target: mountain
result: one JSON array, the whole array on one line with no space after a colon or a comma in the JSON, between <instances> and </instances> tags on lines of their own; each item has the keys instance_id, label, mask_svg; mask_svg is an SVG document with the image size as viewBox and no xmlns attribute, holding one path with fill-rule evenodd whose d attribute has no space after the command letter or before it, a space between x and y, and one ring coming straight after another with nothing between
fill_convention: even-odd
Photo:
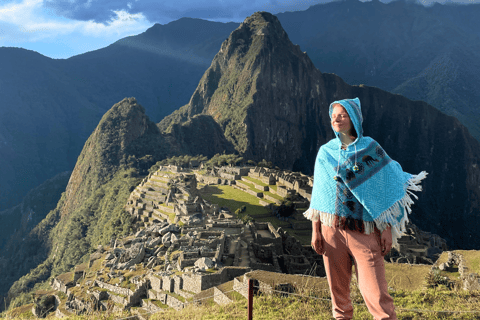
<instances>
[{"instance_id":1,"label":"mountain","mask_svg":"<svg viewBox=\"0 0 480 320\"><path fill-rule=\"evenodd\" d=\"M0 68L2 72L0 78L0 96L2 100L0 107L0 186L0 211L19 203L28 191L61 172L71 170L80 149L89 135L82 129L93 124L92 120L102 115L88 102L88 98L79 92L62 69L51 59L32 51L14 48L0 48ZM72 106L71 101L76 101Z\"/></svg>"},{"instance_id":2,"label":"mountain","mask_svg":"<svg viewBox=\"0 0 480 320\"><path fill-rule=\"evenodd\" d=\"M386 4L379 1L362 2L355 0L346 0L312 6L307 11L281 13L277 16L293 42L299 45L309 56L317 68L323 72L335 73L350 84L375 86L388 91L401 94L413 100L423 100L442 111L459 119L476 139L480 141L480 62L480 25L477 20L480 15L480 4L462 5L437 3L430 7L425 7L419 3L401 0Z\"/></svg>"},{"instance_id":3,"label":"mountain","mask_svg":"<svg viewBox=\"0 0 480 320\"><path fill-rule=\"evenodd\" d=\"M20 275L26 274L30 269L38 263L27 259L18 260L13 258L21 252L27 257L31 256L28 253L34 252L34 247L29 248L25 247L23 243L30 232L34 228L44 219L51 210L55 208L68 182L70 176L70 172L63 172L48 180L39 186L29 191L20 204L7 210L0 212L0 270L2 270L2 277L0 277L0 297L5 297L9 287L18 279Z\"/></svg>"},{"instance_id":4,"label":"mountain","mask_svg":"<svg viewBox=\"0 0 480 320\"><path fill-rule=\"evenodd\" d=\"M0 48L0 96L3 102L0 107L0 211L18 204L29 190L61 172L72 170L86 140L104 113L115 103L127 96L132 96L145 106L147 114L155 123L186 103L223 42L239 24L233 23L219 23L187 18L183 18L165 25L156 24L141 34L122 39L105 48L62 60L50 59L34 52L16 48ZM429 7L402 0L385 4L378 1L364 2L349 0L312 6L307 11L282 13L277 15L292 42L308 53L314 65L323 72L335 73L351 84L365 84L403 95L413 100L423 100L450 115L457 117L479 141L480 137L479 98L479 43L480 29L478 21L480 5L436 5Z\"/></svg>"},{"instance_id":5,"label":"mountain","mask_svg":"<svg viewBox=\"0 0 480 320\"><path fill-rule=\"evenodd\" d=\"M204 71L208 66L221 44L237 24L233 23L217 23L195 19L184 18L165 25L156 24L140 35L124 38L105 48L62 60L50 59L35 52L17 48L0 48L0 96L2 100L0 107L0 201L0 211L18 204L27 192L60 172L72 170L86 140L103 115L112 105L128 96L134 96L147 107L146 113L156 122L186 103Z\"/></svg>"},{"instance_id":6,"label":"mountain","mask_svg":"<svg viewBox=\"0 0 480 320\"><path fill-rule=\"evenodd\" d=\"M207 117L198 116L183 124L174 126L170 134L162 134L156 124L149 119L144 109L135 98L125 98L106 112L86 142L60 199L57 204L42 221L22 234L22 240L8 245L6 254L0 257L0 270L8 270L8 275L0 284L0 296L8 291L7 302L14 300L13 305L22 304L27 297L22 294L50 277L67 271L82 260L100 244L108 244L112 238L126 235L132 231L132 216L124 210L127 200L133 190L149 172L148 170L157 162L168 157L181 155L185 152L205 151L204 155L210 157L225 150L232 150L217 123Z\"/></svg>"},{"instance_id":7,"label":"mountain","mask_svg":"<svg viewBox=\"0 0 480 320\"><path fill-rule=\"evenodd\" d=\"M315 68L309 57L293 44L275 16L262 12L248 17L225 41L198 85L189 103L161 121L158 125L164 132L199 115L212 117L221 127L227 139L244 158L256 160L268 159L283 168L312 174L318 148L334 137L328 115L328 106L332 101L345 98L359 97L362 103L365 135L373 137L381 144L392 158L400 162L405 171L415 174L425 169L429 174L411 219L423 230L438 234L447 240L449 247L468 249L479 248L480 240L474 236L479 225L478 218L480 193L478 189L480 174L478 166L480 159L480 144L457 119L446 115L424 102L411 100L374 87L349 85L335 74L322 73Z\"/></svg>"},{"instance_id":8,"label":"mountain","mask_svg":"<svg viewBox=\"0 0 480 320\"><path fill-rule=\"evenodd\" d=\"M2 270L9 270L10 279L22 278L11 287L8 294L8 301L24 292L52 275L59 274L68 270L77 263L97 245L101 243L108 243L113 236L130 233L131 219L124 209L129 194L148 172L148 168L167 155L163 141L157 126L145 114L145 109L132 98L126 98L112 107L103 117L85 144L63 194L56 207L16 246L15 250L2 260Z\"/></svg>"},{"instance_id":9,"label":"mountain","mask_svg":"<svg viewBox=\"0 0 480 320\"><path fill-rule=\"evenodd\" d=\"M70 172L63 172L48 180L39 186L29 191L20 204L7 210L0 212L0 257L8 256L8 252L13 250L9 247L14 247L17 243L21 242L23 237L31 231L37 224L43 220L50 210L54 209L60 198L62 192L64 192L70 176Z\"/></svg>"}]
</instances>

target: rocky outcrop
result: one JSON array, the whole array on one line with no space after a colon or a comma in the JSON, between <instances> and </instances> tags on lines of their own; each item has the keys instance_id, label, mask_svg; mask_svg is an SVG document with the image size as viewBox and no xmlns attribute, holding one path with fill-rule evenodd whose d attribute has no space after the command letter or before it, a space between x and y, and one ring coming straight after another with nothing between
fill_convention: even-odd
<instances>
[{"instance_id":1,"label":"rocky outcrop","mask_svg":"<svg viewBox=\"0 0 480 320\"><path fill-rule=\"evenodd\" d=\"M328 115L328 106L332 101L345 98L359 97L362 104L365 134L377 140L392 158L400 162L405 171L416 174L424 169L430 174L422 184L424 189L410 218L422 229L437 234L446 239L450 247L474 248L480 246L480 239L474 236L480 224L480 220L475 218L480 210L480 173L478 165L480 161L480 145L459 121L446 115L424 102L411 100L373 87L349 85L335 74L323 74L314 67L307 54L291 43L277 18L265 12L257 12L245 20L224 43L201 80L188 105L162 120L159 126L163 130L188 120L197 114L210 115L222 128L226 138L247 158L257 160L268 159L280 167L309 174L313 172L315 158L319 147L334 137Z\"/></svg>"}]
</instances>

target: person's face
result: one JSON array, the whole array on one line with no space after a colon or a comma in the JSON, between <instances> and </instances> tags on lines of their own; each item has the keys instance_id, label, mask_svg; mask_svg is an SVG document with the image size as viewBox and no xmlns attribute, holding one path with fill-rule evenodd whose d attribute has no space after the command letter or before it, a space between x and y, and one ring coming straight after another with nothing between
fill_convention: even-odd
<instances>
[{"instance_id":1,"label":"person's face","mask_svg":"<svg viewBox=\"0 0 480 320\"><path fill-rule=\"evenodd\" d=\"M334 130L339 133L350 134L351 132L352 127L352 123L348 114L344 107L336 103L333 107L331 118L331 123Z\"/></svg>"}]
</instances>

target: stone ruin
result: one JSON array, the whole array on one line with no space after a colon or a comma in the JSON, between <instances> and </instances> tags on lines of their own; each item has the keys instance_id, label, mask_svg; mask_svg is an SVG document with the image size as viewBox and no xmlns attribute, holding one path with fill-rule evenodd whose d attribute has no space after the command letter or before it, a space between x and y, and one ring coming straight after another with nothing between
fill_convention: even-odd
<instances>
[{"instance_id":1,"label":"stone ruin","mask_svg":"<svg viewBox=\"0 0 480 320\"><path fill-rule=\"evenodd\" d=\"M447 250L446 241L439 236L431 233L420 230L416 225L409 223L406 227L407 230L405 234L397 240L397 246L393 247L390 253L384 258L390 262L402 263L419 264L433 264L439 257L443 251Z\"/></svg>"},{"instance_id":2,"label":"stone ruin","mask_svg":"<svg viewBox=\"0 0 480 320\"><path fill-rule=\"evenodd\" d=\"M196 176L189 172L174 172L168 167L163 167L144 179L131 194L124 209L133 216L136 233L122 239L112 239L109 247L101 247L91 255L89 263L73 273L64 274L55 278L51 287L65 293L68 298L62 304L58 296L56 311L58 316L97 310L120 310L136 306L152 311L165 306L181 309L196 294L229 281L238 276L255 269L304 274L324 275L321 257L306 249L294 238L289 236L280 229L275 230L270 223L250 223L246 225L234 217L228 208L222 208L201 198L197 190ZM245 169L222 171L226 179L251 172ZM127 276L141 270L139 276L131 277Z\"/></svg>"},{"instance_id":3,"label":"stone ruin","mask_svg":"<svg viewBox=\"0 0 480 320\"><path fill-rule=\"evenodd\" d=\"M296 208L308 208L313 184L313 177L307 176L297 172L259 167L220 167L211 169L206 175L196 174L197 179L205 183L218 184L227 184L258 197L260 204L271 207L273 215L283 221L288 221L297 234L307 235L311 233L311 222L301 216L296 219L291 219L279 216L276 211L283 200L270 196L266 192L273 193L282 198L290 196ZM409 224L405 235L400 238L397 245L385 259L390 262L421 264L433 264L443 251L447 250L446 241L439 236L421 230L413 224ZM252 181L260 181L262 185Z\"/></svg>"},{"instance_id":4,"label":"stone ruin","mask_svg":"<svg viewBox=\"0 0 480 320\"><path fill-rule=\"evenodd\" d=\"M273 185L277 195L297 195L296 201L303 202L298 206L308 206L308 193L313 183L311 178L300 174L256 167L252 168L221 167L214 171L218 176L201 175L196 172L173 170L169 167L162 167L143 180L131 194L125 207L126 211L133 216L136 233L121 239L112 239L109 247L101 247L91 255L89 263L78 267L75 272L61 275L53 280L51 287L67 294L66 302L56 297L55 311L58 316L99 310L121 310L135 306L147 311L157 311L165 307L182 308L199 293L212 287L218 294L217 303L225 303L227 298L221 294L221 285L251 270L260 270L288 274L324 276L322 256L318 255L308 246L304 246L295 238L289 235L281 228L275 229L270 222L251 222L244 224L231 213L228 208L222 208L203 199L197 189L197 180L209 184L222 182L245 190L241 183L252 185L250 180L241 178L248 176L263 181L262 185L254 185L265 192ZM422 232L412 225L407 235L399 241L400 249L389 257L391 261L424 263L432 255L445 248L445 242L437 236ZM266 205L271 207L275 202L270 200Z\"/></svg>"},{"instance_id":5,"label":"stone ruin","mask_svg":"<svg viewBox=\"0 0 480 320\"><path fill-rule=\"evenodd\" d=\"M443 263L438 263L438 260L432 267L432 272L436 269L449 272L458 272L460 275L461 286L463 290L474 291L480 290L480 275L473 272L469 272L466 262L462 253L454 251L448 251L447 261Z\"/></svg>"}]
</instances>

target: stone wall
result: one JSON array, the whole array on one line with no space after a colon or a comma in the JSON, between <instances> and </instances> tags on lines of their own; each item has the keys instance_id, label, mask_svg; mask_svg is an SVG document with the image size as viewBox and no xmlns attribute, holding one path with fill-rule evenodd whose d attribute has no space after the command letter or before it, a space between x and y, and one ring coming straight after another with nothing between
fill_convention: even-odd
<instances>
[{"instance_id":1,"label":"stone wall","mask_svg":"<svg viewBox=\"0 0 480 320\"><path fill-rule=\"evenodd\" d=\"M264 194L264 198L267 200L271 201L278 205L281 205L282 201L282 200L275 198L266 194Z\"/></svg>"},{"instance_id":2,"label":"stone wall","mask_svg":"<svg viewBox=\"0 0 480 320\"><path fill-rule=\"evenodd\" d=\"M226 172L233 174L240 175L238 176L243 176L247 175L251 168L249 167L233 167L227 166L221 168Z\"/></svg>"},{"instance_id":3,"label":"stone wall","mask_svg":"<svg viewBox=\"0 0 480 320\"><path fill-rule=\"evenodd\" d=\"M220 177L225 179L232 180L237 180L241 179L241 176L237 174L232 174L224 172L220 172Z\"/></svg>"},{"instance_id":4,"label":"stone wall","mask_svg":"<svg viewBox=\"0 0 480 320\"><path fill-rule=\"evenodd\" d=\"M141 306L147 311L152 313L163 312L164 310L163 308L159 307L152 302L144 299L145 300L142 300ZM149 298L152 299L158 300L155 298Z\"/></svg>"},{"instance_id":5,"label":"stone wall","mask_svg":"<svg viewBox=\"0 0 480 320\"><path fill-rule=\"evenodd\" d=\"M225 235L223 232L222 235L220 237L219 242L216 249L215 255L214 257L215 261L220 261L223 255L225 247Z\"/></svg>"},{"instance_id":6,"label":"stone wall","mask_svg":"<svg viewBox=\"0 0 480 320\"><path fill-rule=\"evenodd\" d=\"M236 277L242 275L250 270L249 268L237 267L225 267L215 273L202 275L198 274L185 274L182 276L183 280L183 290L195 293L199 293L202 291L232 280Z\"/></svg>"},{"instance_id":7,"label":"stone wall","mask_svg":"<svg viewBox=\"0 0 480 320\"><path fill-rule=\"evenodd\" d=\"M143 297L146 296L148 288L149 282L145 281L137 287L137 288L133 293L133 294L127 297L128 303L125 307L134 306L140 304Z\"/></svg>"},{"instance_id":8,"label":"stone wall","mask_svg":"<svg viewBox=\"0 0 480 320\"><path fill-rule=\"evenodd\" d=\"M131 290L130 289L116 286L103 282L99 280L95 280L95 285L101 288L107 289L108 290L116 294L124 296L129 296L133 295L134 292Z\"/></svg>"},{"instance_id":9,"label":"stone wall","mask_svg":"<svg viewBox=\"0 0 480 320\"><path fill-rule=\"evenodd\" d=\"M248 299L248 281L246 282L241 282L238 278L234 278L233 288L235 291L239 293L247 299Z\"/></svg>"},{"instance_id":10,"label":"stone wall","mask_svg":"<svg viewBox=\"0 0 480 320\"><path fill-rule=\"evenodd\" d=\"M435 264L432 269L437 267L441 270L452 271L452 267L456 265L462 281L462 286L463 290L474 291L480 290L480 276L476 273L470 273L463 255L459 252L449 251L448 254L448 261L439 265Z\"/></svg>"},{"instance_id":11,"label":"stone wall","mask_svg":"<svg viewBox=\"0 0 480 320\"><path fill-rule=\"evenodd\" d=\"M166 304L171 307L177 310L180 310L184 308L184 303L176 298L170 295L166 295Z\"/></svg>"},{"instance_id":12,"label":"stone wall","mask_svg":"<svg viewBox=\"0 0 480 320\"><path fill-rule=\"evenodd\" d=\"M185 274L181 277L183 277L183 289L194 293L200 293L202 290L202 275L196 274Z\"/></svg>"},{"instance_id":13,"label":"stone wall","mask_svg":"<svg viewBox=\"0 0 480 320\"><path fill-rule=\"evenodd\" d=\"M214 287L214 302L220 305L223 305L228 304L232 302L233 301L220 290L216 287Z\"/></svg>"},{"instance_id":14,"label":"stone wall","mask_svg":"<svg viewBox=\"0 0 480 320\"><path fill-rule=\"evenodd\" d=\"M205 184L220 184L220 180L222 180L218 177L202 175L197 173L196 174L197 181L198 181Z\"/></svg>"}]
</instances>

